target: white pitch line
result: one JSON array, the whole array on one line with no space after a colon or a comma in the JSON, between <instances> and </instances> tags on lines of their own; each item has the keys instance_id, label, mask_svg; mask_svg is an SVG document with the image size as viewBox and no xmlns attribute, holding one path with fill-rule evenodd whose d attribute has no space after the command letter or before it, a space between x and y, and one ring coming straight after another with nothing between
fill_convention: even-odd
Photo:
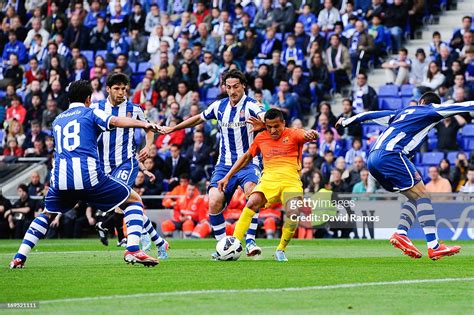
<instances>
[{"instance_id":1,"label":"white pitch line","mask_svg":"<svg viewBox=\"0 0 474 315\"><path fill-rule=\"evenodd\" d=\"M51 300L40 301L39 304L49 304L75 302L85 302L105 300L152 297L182 296L195 295L218 294L251 293L264 293L287 292L314 291L321 290L342 289L363 287L380 286L390 286L416 284L427 283L457 282L462 281L474 281L474 277L470 277L468 278L452 278L430 279L422 279L406 280L382 282L352 283L331 285L300 287L274 288L243 289L241 290L237 289L205 290L183 291L166 292L144 293L125 295L117 295L79 298L75 298Z\"/></svg>"}]
</instances>

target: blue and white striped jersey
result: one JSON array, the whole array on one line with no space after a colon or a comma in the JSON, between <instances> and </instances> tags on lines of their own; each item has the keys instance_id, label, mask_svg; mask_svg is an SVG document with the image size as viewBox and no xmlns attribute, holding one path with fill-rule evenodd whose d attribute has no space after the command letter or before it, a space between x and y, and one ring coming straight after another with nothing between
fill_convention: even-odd
<instances>
[{"instance_id":1,"label":"blue and white striped jersey","mask_svg":"<svg viewBox=\"0 0 474 315\"><path fill-rule=\"evenodd\" d=\"M343 121L342 125L345 127L355 123L370 122L374 122L388 127L379 137L372 150L382 150L400 152L409 156L415 153L420 146L430 130L444 118L461 113L474 111L474 101L452 104L434 104L414 106L395 111L382 111L361 113Z\"/></svg>"},{"instance_id":2,"label":"blue and white striped jersey","mask_svg":"<svg viewBox=\"0 0 474 315\"><path fill-rule=\"evenodd\" d=\"M131 158L135 158L136 145L134 135L134 128L117 128L108 132L104 132L98 140L98 148L101 167L107 175L114 169ZM136 105L128 101L125 101L118 106L114 106L109 102L107 97L107 99L91 105L91 108L97 108L112 116L125 117L146 121L145 115L139 105Z\"/></svg>"},{"instance_id":3,"label":"blue and white striped jersey","mask_svg":"<svg viewBox=\"0 0 474 315\"><path fill-rule=\"evenodd\" d=\"M254 139L254 133L252 130L252 126L246 123L247 119L251 117L262 119L265 111L258 105L257 101L249 97L244 94L241 100L234 106L229 105L229 98L225 98L214 102L207 109L201 113L201 119L206 120L217 119L220 133L221 134L219 143L220 151L217 166L232 166L249 148ZM252 163L260 167L260 157L254 157Z\"/></svg>"},{"instance_id":4,"label":"blue and white striped jersey","mask_svg":"<svg viewBox=\"0 0 474 315\"><path fill-rule=\"evenodd\" d=\"M55 145L53 165L51 173L51 187L61 190L78 190L89 189L97 185L103 176L105 176L98 162L97 141L100 134L105 131L111 129L109 125L112 116L108 115L103 111L96 109L86 108L84 104L80 103L72 103L66 111L58 115L52 125L54 135Z\"/></svg>"}]
</instances>

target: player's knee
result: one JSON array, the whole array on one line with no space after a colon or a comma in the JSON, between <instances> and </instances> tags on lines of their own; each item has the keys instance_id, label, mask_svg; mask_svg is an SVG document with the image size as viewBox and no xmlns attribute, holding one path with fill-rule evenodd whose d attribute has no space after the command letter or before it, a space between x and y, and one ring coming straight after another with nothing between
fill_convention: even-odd
<instances>
[{"instance_id":1,"label":"player's knee","mask_svg":"<svg viewBox=\"0 0 474 315\"><path fill-rule=\"evenodd\" d=\"M126 202L127 203L133 202L137 202L142 203L142 200L140 196L136 191L132 190L130 195Z\"/></svg>"},{"instance_id":2,"label":"player's knee","mask_svg":"<svg viewBox=\"0 0 474 315\"><path fill-rule=\"evenodd\" d=\"M224 202L224 194L217 191L216 193L216 189L211 189L209 193L209 210L210 214L219 214L222 210Z\"/></svg>"},{"instance_id":3,"label":"player's knee","mask_svg":"<svg viewBox=\"0 0 474 315\"><path fill-rule=\"evenodd\" d=\"M265 202L265 200L263 196L259 193L255 193L250 196L246 206L247 207L252 210L256 212L258 212L258 210L264 206Z\"/></svg>"}]
</instances>

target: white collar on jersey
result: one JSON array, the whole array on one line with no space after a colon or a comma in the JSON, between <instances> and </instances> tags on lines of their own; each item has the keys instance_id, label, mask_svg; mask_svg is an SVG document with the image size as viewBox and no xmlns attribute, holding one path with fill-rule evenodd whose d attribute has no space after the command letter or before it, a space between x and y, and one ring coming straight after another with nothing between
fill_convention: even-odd
<instances>
[{"instance_id":1,"label":"white collar on jersey","mask_svg":"<svg viewBox=\"0 0 474 315\"><path fill-rule=\"evenodd\" d=\"M85 104L83 103L78 102L74 102L69 105L69 109L79 107L85 107Z\"/></svg>"},{"instance_id":2,"label":"white collar on jersey","mask_svg":"<svg viewBox=\"0 0 474 315\"><path fill-rule=\"evenodd\" d=\"M247 97L248 96L244 93L242 97L237 104L233 106L231 105L233 107L237 107L242 106L243 103ZM229 103L230 105L230 102Z\"/></svg>"}]
</instances>

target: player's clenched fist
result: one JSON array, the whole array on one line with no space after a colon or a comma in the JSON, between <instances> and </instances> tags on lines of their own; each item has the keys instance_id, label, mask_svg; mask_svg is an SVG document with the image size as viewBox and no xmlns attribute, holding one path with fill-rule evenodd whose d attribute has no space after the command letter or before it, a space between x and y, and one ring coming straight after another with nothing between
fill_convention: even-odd
<instances>
[{"instance_id":1,"label":"player's clenched fist","mask_svg":"<svg viewBox=\"0 0 474 315\"><path fill-rule=\"evenodd\" d=\"M305 140L309 141L313 141L318 139L319 137L319 135L317 131L313 130L307 130L304 135L305 139Z\"/></svg>"}]
</instances>

